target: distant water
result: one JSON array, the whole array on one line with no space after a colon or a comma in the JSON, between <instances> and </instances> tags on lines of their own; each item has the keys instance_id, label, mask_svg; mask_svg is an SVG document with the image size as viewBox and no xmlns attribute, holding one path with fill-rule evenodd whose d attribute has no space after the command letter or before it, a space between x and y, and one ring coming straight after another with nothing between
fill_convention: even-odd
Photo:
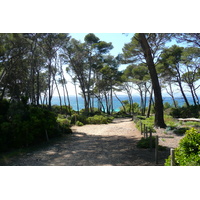
<instances>
[{"instance_id":1,"label":"distant water","mask_svg":"<svg viewBox=\"0 0 200 200\"><path fill-rule=\"evenodd\" d=\"M118 99L115 97L113 97L113 103L114 109L115 111L119 111L122 106ZM74 110L78 110L77 108L76 97L74 96L70 96L70 104ZM79 107L79 111L80 110L84 108L84 100L80 95L78 98ZM52 105L60 105L60 102L59 97L53 97L52 100ZM163 101L164 103L167 102L173 105L173 101L172 101L171 97L163 97ZM182 106L184 103L184 99L180 97L179 99L177 96L176 101L177 101L179 106ZM119 95L118 97L121 101L128 100L128 97L125 95ZM139 104L140 104L140 98L139 96L135 96L134 98L133 96L133 101ZM97 102L98 102L96 98L94 100L94 107L98 107L97 104L98 106ZM188 100L191 105L193 102L191 97L188 97ZM64 97L61 97L62 103L63 106L64 104ZM147 100L147 104L149 100L149 98L148 97ZM68 106L68 102L66 98L66 100Z\"/></svg>"}]
</instances>

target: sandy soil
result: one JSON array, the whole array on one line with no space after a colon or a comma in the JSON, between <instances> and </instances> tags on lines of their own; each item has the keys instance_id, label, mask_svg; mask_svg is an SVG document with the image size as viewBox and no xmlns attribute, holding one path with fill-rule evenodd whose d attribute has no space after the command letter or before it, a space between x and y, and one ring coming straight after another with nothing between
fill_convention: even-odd
<instances>
[{"instance_id":1,"label":"sandy soil","mask_svg":"<svg viewBox=\"0 0 200 200\"><path fill-rule=\"evenodd\" d=\"M73 133L64 137L54 141L51 145L38 149L8 160L5 158L4 162L6 166L156 166L155 161L155 152L148 149L140 149L136 147L137 142L142 136L140 132L136 129L135 125L130 119L126 118L127 119L115 119L113 123L102 125L86 125L81 127L75 126L72 127ZM169 154L169 148L165 151L159 152L158 165L163 165ZM161 137L160 142L164 142L164 146L167 146L168 140L173 138L168 138L162 139Z\"/></svg>"}]
</instances>

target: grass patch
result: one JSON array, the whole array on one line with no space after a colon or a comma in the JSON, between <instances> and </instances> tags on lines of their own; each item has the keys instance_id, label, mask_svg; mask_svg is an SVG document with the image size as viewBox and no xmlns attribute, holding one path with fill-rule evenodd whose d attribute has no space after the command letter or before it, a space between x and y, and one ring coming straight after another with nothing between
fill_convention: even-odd
<instances>
[{"instance_id":1,"label":"grass patch","mask_svg":"<svg viewBox=\"0 0 200 200\"><path fill-rule=\"evenodd\" d=\"M142 138L140 139L142 140L138 141L137 146L137 148L142 148L146 149L150 148L150 137L146 137L148 138ZM154 136L152 136L152 148L155 148L155 143L156 137ZM158 146L158 150L163 151L161 150L166 150L166 147L159 145Z\"/></svg>"}]
</instances>

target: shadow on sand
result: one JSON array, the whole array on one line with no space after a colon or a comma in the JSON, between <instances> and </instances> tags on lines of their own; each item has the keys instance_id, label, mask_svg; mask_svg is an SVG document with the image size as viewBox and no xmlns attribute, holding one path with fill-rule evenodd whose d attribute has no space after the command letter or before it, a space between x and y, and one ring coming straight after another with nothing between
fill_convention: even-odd
<instances>
[{"instance_id":1,"label":"shadow on sand","mask_svg":"<svg viewBox=\"0 0 200 200\"><path fill-rule=\"evenodd\" d=\"M136 145L138 141L135 137L129 138L122 136L108 136L92 135L88 135L84 133L75 133L70 135L65 136L46 147L44 147L32 152L29 152L17 158L13 158L5 163L6 166L12 165L19 166L156 166L155 162L154 151L150 152L149 149L138 149ZM159 156L158 165L164 165L165 160L169 154L169 150L159 152Z\"/></svg>"}]
</instances>

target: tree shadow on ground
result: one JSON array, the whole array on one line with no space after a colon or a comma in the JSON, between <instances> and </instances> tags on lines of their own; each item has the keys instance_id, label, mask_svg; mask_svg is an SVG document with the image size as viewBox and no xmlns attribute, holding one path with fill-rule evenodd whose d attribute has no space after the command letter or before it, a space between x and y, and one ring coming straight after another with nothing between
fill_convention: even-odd
<instances>
[{"instance_id":1,"label":"tree shadow on ground","mask_svg":"<svg viewBox=\"0 0 200 200\"><path fill-rule=\"evenodd\" d=\"M122 136L108 136L92 135L88 135L84 133L76 133L69 135L65 136L59 140L57 140L51 145L35 151L26 153L20 157L11 159L9 163L8 161L5 165L30 166L156 166L155 161L155 153L153 149L152 153L149 149L140 149L136 147L138 139L133 137L130 138ZM159 152L159 156L158 165L164 165L165 160L169 154L169 150Z\"/></svg>"}]
</instances>

